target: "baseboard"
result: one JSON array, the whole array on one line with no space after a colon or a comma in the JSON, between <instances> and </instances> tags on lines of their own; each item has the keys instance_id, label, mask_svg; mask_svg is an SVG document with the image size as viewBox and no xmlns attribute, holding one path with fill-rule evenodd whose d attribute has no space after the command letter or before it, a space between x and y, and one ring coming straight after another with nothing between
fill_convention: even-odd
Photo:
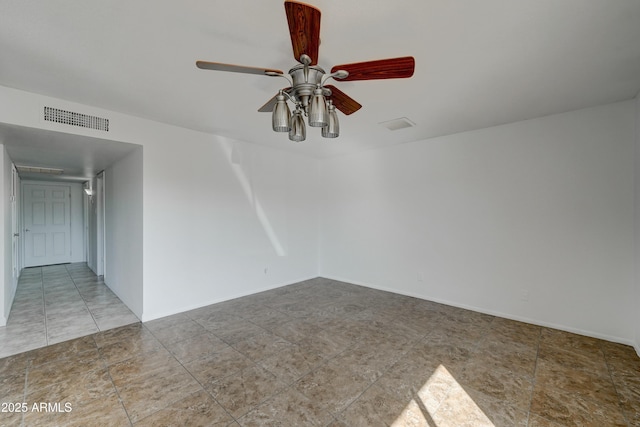
<instances>
[{"instance_id":1,"label":"baseboard","mask_svg":"<svg viewBox=\"0 0 640 427\"><path fill-rule=\"evenodd\" d=\"M639 358L640 356L640 344L635 343L634 347L638 356Z\"/></svg>"},{"instance_id":2,"label":"baseboard","mask_svg":"<svg viewBox=\"0 0 640 427\"><path fill-rule=\"evenodd\" d=\"M0 316L0 327L6 326L7 322L7 317L3 316Z\"/></svg>"},{"instance_id":3,"label":"baseboard","mask_svg":"<svg viewBox=\"0 0 640 427\"><path fill-rule=\"evenodd\" d=\"M190 306L182 307L178 309L165 312L148 315L142 314L141 319L142 322L147 322L169 316L193 310L207 306L255 294L279 288L318 277L318 275L299 279L289 282L271 285L253 290L248 292L237 294L219 299L211 300Z\"/></svg>"},{"instance_id":4,"label":"baseboard","mask_svg":"<svg viewBox=\"0 0 640 427\"><path fill-rule=\"evenodd\" d=\"M321 277L365 287L420 299L450 306L508 319L559 330L608 341L633 346L640 356L640 347L630 340L619 337L607 335L572 327L539 320L497 311L489 310L479 307L462 304L452 301L437 298L433 298L426 295L417 294L369 284L335 276L321 276Z\"/></svg>"}]
</instances>

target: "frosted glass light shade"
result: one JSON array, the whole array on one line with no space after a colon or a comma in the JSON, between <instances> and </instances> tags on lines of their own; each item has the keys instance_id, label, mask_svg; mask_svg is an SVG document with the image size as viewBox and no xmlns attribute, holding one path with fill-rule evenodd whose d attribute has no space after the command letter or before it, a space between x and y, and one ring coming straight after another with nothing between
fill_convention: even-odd
<instances>
[{"instance_id":1,"label":"frosted glass light shade","mask_svg":"<svg viewBox=\"0 0 640 427\"><path fill-rule=\"evenodd\" d=\"M325 98L323 95L323 90L320 88L315 88L309 107L309 116L308 120L309 122L309 126L316 127L322 127L327 126L328 122L328 116L327 103Z\"/></svg>"},{"instance_id":2,"label":"frosted glass light shade","mask_svg":"<svg viewBox=\"0 0 640 427\"><path fill-rule=\"evenodd\" d=\"M339 125L337 113L334 105L330 102L328 106L328 122L327 126L323 127L321 133L322 137L329 138L337 138L339 135Z\"/></svg>"},{"instance_id":3,"label":"frosted glass light shade","mask_svg":"<svg viewBox=\"0 0 640 427\"><path fill-rule=\"evenodd\" d=\"M298 142L304 141L306 138L306 130L302 113L300 109L296 109L291 118L291 128L289 132L289 138L291 141Z\"/></svg>"},{"instance_id":4,"label":"frosted glass light shade","mask_svg":"<svg viewBox=\"0 0 640 427\"><path fill-rule=\"evenodd\" d=\"M272 113L272 127L274 131L279 132L287 132L291 130L291 126L290 119L291 113L287 103L285 99L284 95L281 94L276 97L277 101Z\"/></svg>"}]
</instances>

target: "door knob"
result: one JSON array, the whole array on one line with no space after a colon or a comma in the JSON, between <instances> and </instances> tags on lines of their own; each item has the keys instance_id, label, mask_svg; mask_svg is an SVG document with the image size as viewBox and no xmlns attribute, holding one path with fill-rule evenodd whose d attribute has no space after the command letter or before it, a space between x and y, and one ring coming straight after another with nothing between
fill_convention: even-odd
<instances>
[{"instance_id":1,"label":"door knob","mask_svg":"<svg viewBox=\"0 0 640 427\"><path fill-rule=\"evenodd\" d=\"M14 233L13 235L14 237L18 237L19 235L19 233Z\"/></svg>"}]
</instances>

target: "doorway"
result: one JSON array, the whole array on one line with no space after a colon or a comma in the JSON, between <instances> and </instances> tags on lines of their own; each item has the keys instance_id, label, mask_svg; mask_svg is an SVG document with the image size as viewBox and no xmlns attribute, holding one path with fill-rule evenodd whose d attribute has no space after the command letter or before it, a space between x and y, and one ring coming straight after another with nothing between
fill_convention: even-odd
<instances>
[{"instance_id":1,"label":"doorway","mask_svg":"<svg viewBox=\"0 0 640 427\"><path fill-rule=\"evenodd\" d=\"M29 267L67 263L71 262L71 191L69 185L36 183L23 183L23 206L24 266Z\"/></svg>"},{"instance_id":2,"label":"doorway","mask_svg":"<svg viewBox=\"0 0 640 427\"><path fill-rule=\"evenodd\" d=\"M106 248L105 204L105 188L104 171L97 174L97 189L98 215L97 219L98 231L98 240L97 275L100 276L105 276Z\"/></svg>"},{"instance_id":3,"label":"doorway","mask_svg":"<svg viewBox=\"0 0 640 427\"><path fill-rule=\"evenodd\" d=\"M21 229L21 204L19 203L20 199L20 178L14 164L12 162L11 169L11 196L10 194L12 225L12 290L15 291L22 268L22 257L20 233Z\"/></svg>"}]
</instances>

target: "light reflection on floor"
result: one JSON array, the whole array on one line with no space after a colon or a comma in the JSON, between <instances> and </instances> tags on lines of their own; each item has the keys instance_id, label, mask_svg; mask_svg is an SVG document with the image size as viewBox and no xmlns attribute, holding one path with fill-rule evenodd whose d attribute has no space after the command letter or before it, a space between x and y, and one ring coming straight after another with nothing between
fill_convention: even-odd
<instances>
[{"instance_id":1,"label":"light reflection on floor","mask_svg":"<svg viewBox=\"0 0 640 427\"><path fill-rule=\"evenodd\" d=\"M420 426L437 427L460 427L464 426L483 427L494 427L493 423L443 365L439 365L430 377L419 390L416 397L410 401L396 420L392 423L392 427Z\"/></svg>"}]
</instances>

